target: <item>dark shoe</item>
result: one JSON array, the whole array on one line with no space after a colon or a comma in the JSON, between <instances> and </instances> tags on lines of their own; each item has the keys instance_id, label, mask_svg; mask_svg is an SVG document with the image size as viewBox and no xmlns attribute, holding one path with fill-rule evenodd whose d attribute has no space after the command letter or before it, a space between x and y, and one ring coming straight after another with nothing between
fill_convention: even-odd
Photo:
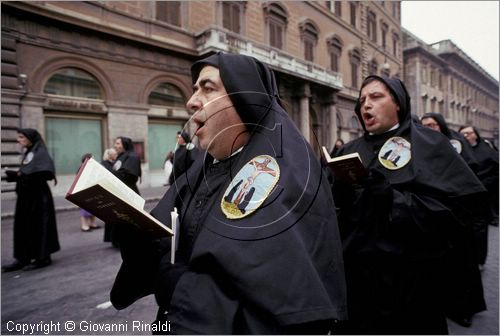
<instances>
[{"instance_id":1,"label":"dark shoe","mask_svg":"<svg viewBox=\"0 0 500 336\"><path fill-rule=\"evenodd\" d=\"M91 231L92 230L99 229L102 227L99 225L93 225L95 226L90 226Z\"/></svg>"},{"instance_id":2,"label":"dark shoe","mask_svg":"<svg viewBox=\"0 0 500 336\"><path fill-rule=\"evenodd\" d=\"M37 269L45 267L51 265L51 261L50 257L45 259L40 260L36 260L31 264L30 264L23 268L24 271L28 271Z\"/></svg>"},{"instance_id":3,"label":"dark shoe","mask_svg":"<svg viewBox=\"0 0 500 336\"><path fill-rule=\"evenodd\" d=\"M8 265L2 267L2 271L5 272L10 272L14 271L19 270L26 266L27 264L16 260L12 263Z\"/></svg>"}]
</instances>

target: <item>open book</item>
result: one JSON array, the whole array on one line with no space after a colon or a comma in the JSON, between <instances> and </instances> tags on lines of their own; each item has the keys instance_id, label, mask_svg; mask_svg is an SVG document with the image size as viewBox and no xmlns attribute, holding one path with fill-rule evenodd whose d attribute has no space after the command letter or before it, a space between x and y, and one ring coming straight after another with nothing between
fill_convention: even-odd
<instances>
[{"instance_id":1,"label":"open book","mask_svg":"<svg viewBox=\"0 0 500 336\"><path fill-rule=\"evenodd\" d=\"M358 184L363 178L367 176L368 172L364 166L358 153L352 153L345 155L333 158L329 154L326 147L322 146L323 155L329 167L332 171L336 180L342 181L346 183L353 184Z\"/></svg>"},{"instance_id":2,"label":"open book","mask_svg":"<svg viewBox=\"0 0 500 336\"><path fill-rule=\"evenodd\" d=\"M103 221L112 223L119 222L127 222L143 230L151 233L155 236L162 237L172 235L172 230L163 224L143 209L144 208L145 200L121 181L121 180L92 158L88 158L81 166L76 177L66 195L66 199L91 213Z\"/></svg>"}]
</instances>

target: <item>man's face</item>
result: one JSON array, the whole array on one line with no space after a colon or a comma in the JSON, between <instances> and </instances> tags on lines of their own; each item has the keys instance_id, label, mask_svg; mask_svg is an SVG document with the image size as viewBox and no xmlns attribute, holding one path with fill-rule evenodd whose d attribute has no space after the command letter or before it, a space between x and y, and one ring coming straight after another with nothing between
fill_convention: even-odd
<instances>
[{"instance_id":1,"label":"man's face","mask_svg":"<svg viewBox=\"0 0 500 336\"><path fill-rule=\"evenodd\" d=\"M360 96L361 112L361 116L367 131L374 134L380 134L385 132L398 123L398 115L399 107L392 98L389 91L384 84L378 81L372 81L363 88Z\"/></svg>"},{"instance_id":2,"label":"man's face","mask_svg":"<svg viewBox=\"0 0 500 336\"><path fill-rule=\"evenodd\" d=\"M193 94L187 103L187 108L195 112L191 120L195 123L197 129L195 134L198 138L199 142L201 148L208 151L215 159L222 159L228 157L233 151L246 143L248 136L246 132L246 128L228 96L225 88L220 77L219 69L208 65L202 69L196 82L193 86Z\"/></svg>"},{"instance_id":3,"label":"man's face","mask_svg":"<svg viewBox=\"0 0 500 336\"><path fill-rule=\"evenodd\" d=\"M439 125L435 119L430 117L426 118L425 118L421 121L423 126L434 130L440 132L441 132L441 129Z\"/></svg>"},{"instance_id":4,"label":"man's face","mask_svg":"<svg viewBox=\"0 0 500 336\"><path fill-rule=\"evenodd\" d=\"M474 131L472 127L467 127L463 129L460 132L467 140L471 145L475 145L477 142L477 136Z\"/></svg>"},{"instance_id":5,"label":"man's face","mask_svg":"<svg viewBox=\"0 0 500 336\"><path fill-rule=\"evenodd\" d=\"M124 148L122 142L120 138L117 138L114 143L114 148L117 154L118 155L124 152Z\"/></svg>"}]
</instances>

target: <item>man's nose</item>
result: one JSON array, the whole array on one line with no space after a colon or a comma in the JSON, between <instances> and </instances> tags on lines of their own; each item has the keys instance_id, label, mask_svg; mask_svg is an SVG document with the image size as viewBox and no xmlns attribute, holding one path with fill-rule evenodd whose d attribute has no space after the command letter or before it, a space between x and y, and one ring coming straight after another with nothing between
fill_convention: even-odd
<instances>
[{"instance_id":1,"label":"man's nose","mask_svg":"<svg viewBox=\"0 0 500 336\"><path fill-rule=\"evenodd\" d=\"M203 105L201 101L196 94L193 94L186 104L187 109L193 112L196 112L201 109Z\"/></svg>"}]
</instances>

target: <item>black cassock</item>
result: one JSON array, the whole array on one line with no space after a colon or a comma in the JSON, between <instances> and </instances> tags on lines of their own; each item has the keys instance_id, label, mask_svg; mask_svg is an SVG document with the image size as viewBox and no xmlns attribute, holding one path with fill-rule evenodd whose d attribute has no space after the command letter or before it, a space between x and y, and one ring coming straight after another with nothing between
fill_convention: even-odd
<instances>
[{"instance_id":1,"label":"black cassock","mask_svg":"<svg viewBox=\"0 0 500 336\"><path fill-rule=\"evenodd\" d=\"M215 64L220 70L222 81L235 107L251 133L250 139L241 152L224 161L215 163L208 154L196 161L184 175L178 178L151 214L170 227L170 212L174 206L179 210L181 230L179 249L176 254L176 265L170 265L170 239L164 239L155 245L135 232L122 230L120 240L123 262L111 293L111 300L115 307L124 308L142 296L154 293L162 313L168 310L168 315L159 317L170 321L173 333L204 334L271 334L293 332L305 333L326 332L331 321L346 319L345 287L340 240L332 196L320 166L311 149L276 100L277 90L273 74L263 65L252 58L236 55L217 54L193 66L195 81L201 64ZM270 155L280 167L279 181L259 208L244 218L228 219L221 209L221 203L232 179L245 164L259 155Z\"/></svg>"},{"instance_id":2,"label":"black cassock","mask_svg":"<svg viewBox=\"0 0 500 336\"><path fill-rule=\"evenodd\" d=\"M113 165L112 172L131 189L140 195L137 185L137 182L142 175L140 159L133 149L133 143L131 139L127 137L118 137L121 139L124 150L124 152L120 153ZM114 237L114 225L111 223L105 223L104 242L112 242L115 247L118 244Z\"/></svg>"},{"instance_id":3,"label":"black cassock","mask_svg":"<svg viewBox=\"0 0 500 336\"><path fill-rule=\"evenodd\" d=\"M388 86L400 108L398 113L400 124L397 129L378 135L371 135L365 132L364 136L344 145L338 155L358 152L369 171L369 177L357 189L335 181L333 188L335 202L338 207L339 225L343 242L347 289L349 322L343 323L339 333L354 334L447 334L444 304L445 300L442 289L446 285L443 273L447 255L457 236L473 220L464 220L478 215L476 211L481 211L481 200L484 195L484 188L443 134L426 128L410 120L410 97L399 79L370 76L377 78ZM384 167L378 157L381 147L392 137L401 137L411 144L411 160L400 169L391 170ZM355 109L361 121L359 102Z\"/></svg>"},{"instance_id":4,"label":"black cassock","mask_svg":"<svg viewBox=\"0 0 500 336\"><path fill-rule=\"evenodd\" d=\"M57 252L60 248L58 237L54 204L52 194L47 181L55 179L55 171L54 164L38 131L26 128L17 130L26 136L33 144L25 151L19 171L21 175L13 174L8 174L8 181L15 181L17 197L14 224L14 256L19 262L28 263L33 259L44 260L49 258L51 253Z\"/></svg>"}]
</instances>

